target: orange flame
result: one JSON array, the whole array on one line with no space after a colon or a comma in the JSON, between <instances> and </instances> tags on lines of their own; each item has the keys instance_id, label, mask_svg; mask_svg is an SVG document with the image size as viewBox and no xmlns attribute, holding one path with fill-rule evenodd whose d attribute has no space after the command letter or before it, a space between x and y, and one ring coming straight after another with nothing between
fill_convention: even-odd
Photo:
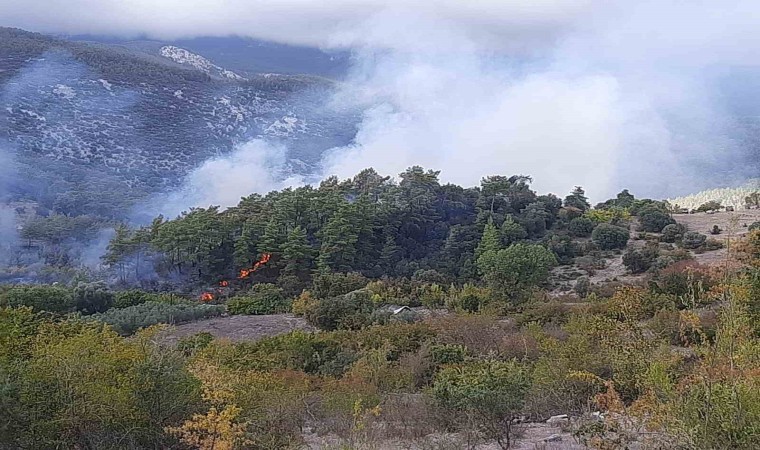
<instances>
[{"instance_id":1,"label":"orange flame","mask_svg":"<svg viewBox=\"0 0 760 450\"><path fill-rule=\"evenodd\" d=\"M227 287L229 286L229 282L227 280L223 280L219 282L219 286L222 287Z\"/></svg>"},{"instance_id":2,"label":"orange flame","mask_svg":"<svg viewBox=\"0 0 760 450\"><path fill-rule=\"evenodd\" d=\"M205 292L201 294L201 300L205 302L213 301L214 300L214 296L213 294L208 292Z\"/></svg>"},{"instance_id":3,"label":"orange flame","mask_svg":"<svg viewBox=\"0 0 760 450\"><path fill-rule=\"evenodd\" d=\"M258 270L269 261L271 257L271 253L263 253L260 259L250 268L242 269L238 277L240 279L244 279L249 277L250 275Z\"/></svg>"}]
</instances>

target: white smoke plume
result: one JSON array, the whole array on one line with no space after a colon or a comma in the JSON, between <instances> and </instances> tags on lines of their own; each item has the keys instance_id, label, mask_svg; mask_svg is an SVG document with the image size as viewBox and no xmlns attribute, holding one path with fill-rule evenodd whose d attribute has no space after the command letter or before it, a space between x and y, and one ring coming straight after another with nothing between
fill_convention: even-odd
<instances>
[{"instance_id":1,"label":"white smoke plume","mask_svg":"<svg viewBox=\"0 0 760 450\"><path fill-rule=\"evenodd\" d=\"M733 82L730 69L753 64L760 46L759 33L760 3L753 0L702 1L658 0L468 0L332 0L254 1L238 0L160 1L74 0L63 3L50 0L0 3L0 15L7 24L50 32L114 34L166 38L233 34L287 43L354 50L354 65L340 94L330 101L364 108L363 120L353 146L330 150L323 161L322 175L350 176L369 165L392 175L414 164L442 170L442 179L473 186L484 174L532 174L539 190L562 193L581 183L594 199L601 199L627 186L637 194L664 197L756 175L760 168L734 140L731 108L720 89ZM301 182L284 176L282 152L257 140L225 158L209 161L189 177L182 191L167 202L175 213L191 205L234 204L241 195ZM733 99L758 94L736 88Z\"/></svg>"},{"instance_id":2,"label":"white smoke plume","mask_svg":"<svg viewBox=\"0 0 760 450\"><path fill-rule=\"evenodd\" d=\"M224 209L238 204L241 198L252 193L263 193L303 184L302 177L292 174L287 166L286 151L284 147L268 143L262 140L254 140L236 148L232 153L208 160L186 176L180 189L168 194L158 196L140 207L134 218L139 222L145 222L160 214L170 217L176 216L192 207L220 206Z\"/></svg>"}]
</instances>

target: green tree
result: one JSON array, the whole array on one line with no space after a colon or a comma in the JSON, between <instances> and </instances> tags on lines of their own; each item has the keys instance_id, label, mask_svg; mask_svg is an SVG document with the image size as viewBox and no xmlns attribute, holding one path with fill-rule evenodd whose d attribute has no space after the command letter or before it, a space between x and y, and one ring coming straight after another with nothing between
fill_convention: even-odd
<instances>
[{"instance_id":1,"label":"green tree","mask_svg":"<svg viewBox=\"0 0 760 450\"><path fill-rule=\"evenodd\" d=\"M541 245L534 244L518 243L504 249L496 251L492 250L483 253L477 260L478 267L486 280L495 292L500 292L513 299L522 294L525 290L545 282L548 277L550 269L558 263L554 254Z\"/></svg>"},{"instance_id":2,"label":"green tree","mask_svg":"<svg viewBox=\"0 0 760 450\"><path fill-rule=\"evenodd\" d=\"M501 241L501 236L498 228L497 228L490 219L485 227L479 244L475 251L476 258L481 256L486 252L493 251L497 251L503 248Z\"/></svg>"},{"instance_id":3,"label":"green tree","mask_svg":"<svg viewBox=\"0 0 760 450\"><path fill-rule=\"evenodd\" d=\"M573 207L585 212L586 210L590 209L590 205L584 191L582 187L576 186L569 196L567 196L564 201L564 207Z\"/></svg>"},{"instance_id":4,"label":"green tree","mask_svg":"<svg viewBox=\"0 0 760 450\"><path fill-rule=\"evenodd\" d=\"M302 275L307 273L311 269L313 256L313 250L308 241L307 235L305 230L298 226L290 232L284 245L283 246L282 259L285 265L284 270L284 274L295 275Z\"/></svg>"}]
</instances>

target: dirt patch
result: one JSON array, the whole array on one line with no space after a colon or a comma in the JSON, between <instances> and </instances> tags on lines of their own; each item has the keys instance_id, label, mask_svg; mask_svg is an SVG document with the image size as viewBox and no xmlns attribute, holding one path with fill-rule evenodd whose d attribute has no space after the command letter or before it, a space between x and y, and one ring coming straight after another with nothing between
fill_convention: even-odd
<instances>
[{"instance_id":1,"label":"dirt patch","mask_svg":"<svg viewBox=\"0 0 760 450\"><path fill-rule=\"evenodd\" d=\"M753 210L741 210L734 212L719 212L712 214L705 213L685 214L676 214L672 216L677 222L686 226L689 231L694 231L705 234L709 234L715 224L724 231L720 235L711 236L717 239L726 239L729 235L738 236L742 236L748 233L748 226L757 221L760 221L760 209Z\"/></svg>"},{"instance_id":2,"label":"dirt patch","mask_svg":"<svg viewBox=\"0 0 760 450\"><path fill-rule=\"evenodd\" d=\"M255 341L263 338L287 333L296 330L315 331L304 319L291 314L278 314L276 315L239 315L218 317L177 325L166 332L164 339L167 344L174 344L182 338L203 332L208 332L216 338L227 339L234 342Z\"/></svg>"},{"instance_id":3,"label":"dirt patch","mask_svg":"<svg viewBox=\"0 0 760 450\"><path fill-rule=\"evenodd\" d=\"M673 216L677 222L686 226L688 230L704 234L723 243L725 247L722 249L700 253L693 252L696 262L705 265L719 265L726 262L728 257L728 248L730 244L748 233L748 226L755 222L760 220L760 210L742 210L734 212L719 212L712 214L705 213L685 214L678 214ZM715 224L723 231L717 235L709 234Z\"/></svg>"}]
</instances>

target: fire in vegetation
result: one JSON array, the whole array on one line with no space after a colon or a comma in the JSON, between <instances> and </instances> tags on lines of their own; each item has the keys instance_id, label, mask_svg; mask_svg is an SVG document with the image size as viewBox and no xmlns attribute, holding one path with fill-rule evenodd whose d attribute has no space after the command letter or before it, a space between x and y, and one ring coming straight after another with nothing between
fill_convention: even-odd
<instances>
[{"instance_id":1,"label":"fire in vegetation","mask_svg":"<svg viewBox=\"0 0 760 450\"><path fill-rule=\"evenodd\" d=\"M251 268L241 269L240 273L238 277L239 279L243 279L248 278L251 274L255 272L259 269L269 261L271 257L271 253L263 253L260 259L254 263L254 264Z\"/></svg>"},{"instance_id":2,"label":"fire in vegetation","mask_svg":"<svg viewBox=\"0 0 760 450\"><path fill-rule=\"evenodd\" d=\"M214 296L212 293L208 292L205 292L201 294L201 300L205 302L209 302L214 300Z\"/></svg>"},{"instance_id":3,"label":"fire in vegetation","mask_svg":"<svg viewBox=\"0 0 760 450\"><path fill-rule=\"evenodd\" d=\"M222 287L227 287L229 286L229 282L227 280L223 280L219 282L219 286Z\"/></svg>"}]
</instances>

